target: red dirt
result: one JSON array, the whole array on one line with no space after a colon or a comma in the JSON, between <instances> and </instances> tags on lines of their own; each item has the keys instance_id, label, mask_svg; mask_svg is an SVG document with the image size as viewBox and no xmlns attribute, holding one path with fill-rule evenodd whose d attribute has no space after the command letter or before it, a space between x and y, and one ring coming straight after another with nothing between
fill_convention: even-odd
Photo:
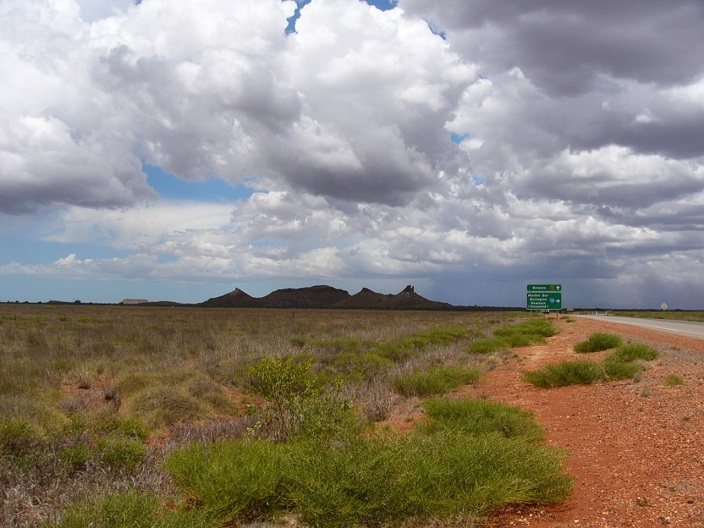
<instances>
[{"instance_id":1,"label":"red dirt","mask_svg":"<svg viewBox=\"0 0 704 528\"><path fill-rule=\"evenodd\" d=\"M568 503L549 507L516 507L491 518L491 527L527 526L537 528L589 527L594 528L677 526L682 527L704 527L704 340L683 337L635 327L578 318L558 321L561 332L543 345L514 349L515 356L488 374L483 382L465 389L463 393L475 397L484 397L533 411L547 432L547 443L568 450L567 472L576 479L572 496ZM646 343L660 351L660 358L648 363L642 379L540 390L521 379L521 372L565 360L583 359L600 360L604 354L575 354L572 347L596 331L621 334L625 341ZM664 379L669 375L681 376L684 385L667 386Z\"/></svg>"}]
</instances>

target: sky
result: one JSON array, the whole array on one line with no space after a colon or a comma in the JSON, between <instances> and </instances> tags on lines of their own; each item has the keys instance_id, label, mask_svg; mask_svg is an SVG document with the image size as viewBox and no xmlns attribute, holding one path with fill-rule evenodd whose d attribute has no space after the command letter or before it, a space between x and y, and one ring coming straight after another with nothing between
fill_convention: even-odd
<instances>
[{"instance_id":1,"label":"sky","mask_svg":"<svg viewBox=\"0 0 704 528\"><path fill-rule=\"evenodd\" d=\"M0 301L47 301L118 302L127 297L195 303L239 288L258 298L280 288L325 284L357 293L363 286L382 293L398 293L409 283L424 297L457 305L525 306L527 284L562 284L565 307L704 309L704 3L700 0L532 0L298 0L141 0L0 0Z\"/></svg>"}]
</instances>

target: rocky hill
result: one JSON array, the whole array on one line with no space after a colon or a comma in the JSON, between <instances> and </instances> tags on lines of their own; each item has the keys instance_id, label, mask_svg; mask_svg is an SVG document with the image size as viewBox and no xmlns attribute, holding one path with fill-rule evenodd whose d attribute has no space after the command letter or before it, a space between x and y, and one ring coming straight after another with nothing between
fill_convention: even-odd
<instances>
[{"instance_id":1,"label":"rocky hill","mask_svg":"<svg viewBox=\"0 0 704 528\"><path fill-rule=\"evenodd\" d=\"M355 295L350 295L347 291L323 285L301 288L292 288L280 289L260 298L253 297L238 288L231 292L221 296L212 298L199 305L207 307L234 307L251 308L255 307L270 308L340 308L371 309L428 309L451 308L450 304L428 300L415 292L414 287L410 285L398 294L381 294L365 288Z\"/></svg>"},{"instance_id":2,"label":"rocky hill","mask_svg":"<svg viewBox=\"0 0 704 528\"><path fill-rule=\"evenodd\" d=\"M363 288L360 292L337 303L334 307L345 308L373 308L396 309L426 309L449 308L450 304L433 301L427 299L415 293L414 287L411 284L398 294L381 294L373 291L367 288Z\"/></svg>"},{"instance_id":3,"label":"rocky hill","mask_svg":"<svg viewBox=\"0 0 704 528\"><path fill-rule=\"evenodd\" d=\"M347 291L323 285L295 289L294 288L280 289L269 294L261 299L262 305L266 307L281 308L323 308L333 306L337 303L349 297L349 293Z\"/></svg>"},{"instance_id":4,"label":"rocky hill","mask_svg":"<svg viewBox=\"0 0 704 528\"><path fill-rule=\"evenodd\" d=\"M218 297L208 299L208 300L200 304L201 306L212 307L241 307L245 308L258 307L262 307L261 299L255 298L238 288L237 287L234 291Z\"/></svg>"}]
</instances>

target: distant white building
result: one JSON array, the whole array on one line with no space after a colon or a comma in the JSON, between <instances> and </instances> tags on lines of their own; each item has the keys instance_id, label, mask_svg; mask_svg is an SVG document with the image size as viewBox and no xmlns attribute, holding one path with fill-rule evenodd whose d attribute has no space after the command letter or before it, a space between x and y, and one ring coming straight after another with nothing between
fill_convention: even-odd
<instances>
[{"instance_id":1,"label":"distant white building","mask_svg":"<svg viewBox=\"0 0 704 528\"><path fill-rule=\"evenodd\" d=\"M140 304L147 303L150 301L146 299L125 299L119 304L128 305L136 305Z\"/></svg>"}]
</instances>

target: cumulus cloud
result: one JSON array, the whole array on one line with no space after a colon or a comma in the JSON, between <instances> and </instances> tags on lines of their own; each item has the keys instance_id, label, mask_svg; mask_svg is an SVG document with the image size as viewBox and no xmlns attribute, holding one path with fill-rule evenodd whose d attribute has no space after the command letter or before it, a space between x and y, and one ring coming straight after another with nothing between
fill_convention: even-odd
<instances>
[{"instance_id":1,"label":"cumulus cloud","mask_svg":"<svg viewBox=\"0 0 704 528\"><path fill-rule=\"evenodd\" d=\"M419 189L433 184L437 172L454 149L445 126L452 114L463 91L476 77L475 69L449 50L449 46L429 29L423 20L404 20L399 10L382 12L361 2L330 1L313 2L303 9L289 53L289 75L304 97L304 111L311 119L300 135L298 154L289 173L292 182L312 192L335 198L371 202L403 203ZM282 163L291 163L287 151ZM316 156L323 147L326 155Z\"/></svg>"},{"instance_id":2,"label":"cumulus cloud","mask_svg":"<svg viewBox=\"0 0 704 528\"><path fill-rule=\"evenodd\" d=\"M6 52L0 68L9 75L1 116L4 134L0 140L3 189L2 211L18 213L57 203L91 206L120 206L154 197L141 170L141 160L185 179L201 180L214 175L232 182L261 177L281 187L298 188L343 200L404 203L419 189L432 184L435 172L454 147L444 127L466 85L473 80L474 70L462 61L420 20L408 21L395 11L382 12L361 2L326 0L305 6L296 32L286 37L284 30L296 4L277 0L246 0L228 7L214 0L188 4L164 0L151 0L135 5L33 1L12 3L7 25L18 24L1 39Z\"/></svg>"},{"instance_id":3,"label":"cumulus cloud","mask_svg":"<svg viewBox=\"0 0 704 528\"><path fill-rule=\"evenodd\" d=\"M5 80L0 108L0 215L52 215L52 227L35 230L43 240L66 245L89 242L122 251L116 258L95 258L73 250L41 266L6 263L1 273L89 274L182 280L393 279L419 281L446 300L462 303L481 293L487 303L515 303L517 286L533 280L568 280L586 301L596 292L609 301L615 284L622 284L624 302L650 303L664 287L642 297L638 291L646 281L698 292L704 233L704 59L704 7L699 0L600 2L399 0L396 8L383 12L362 1L316 0L301 5L293 34L285 31L298 3L278 0L242 0L233 5L207 0L195 4L173 1L7 0L0 8L0 70ZM148 185L145 163L190 182L218 178L234 184L247 183L256 193L230 204L164 200Z\"/></svg>"}]
</instances>

